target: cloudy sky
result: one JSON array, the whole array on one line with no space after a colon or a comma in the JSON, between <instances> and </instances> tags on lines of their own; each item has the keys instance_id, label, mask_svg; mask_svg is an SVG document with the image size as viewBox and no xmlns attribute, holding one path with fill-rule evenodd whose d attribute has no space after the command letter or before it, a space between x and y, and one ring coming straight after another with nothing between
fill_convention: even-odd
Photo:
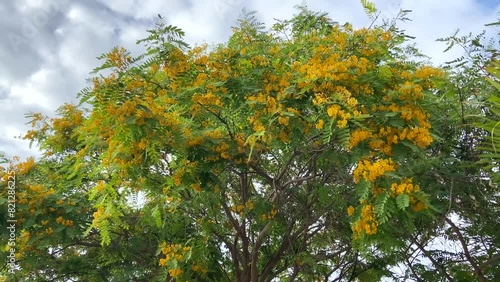
<instances>
[{"instance_id":1,"label":"cloudy sky","mask_svg":"<svg viewBox=\"0 0 500 282\"><path fill-rule=\"evenodd\" d=\"M368 26L370 22L358 0L282 0L215 0L209 1L193 0L26 0L0 0L0 34L4 34L0 42L0 150L11 156L16 155L23 157L38 155L36 148L30 149L27 143L16 138L28 130L25 114L29 112L40 112L50 115L65 102L77 102L76 95L85 85L90 71L99 64L96 57L116 46L124 46L137 56L143 49L134 42L144 37L145 30L152 27L157 14L161 14L168 22L181 28L186 32L186 39L190 44L201 43L219 43L227 39L238 16L243 8L257 11L261 21L271 25L274 18L287 19L295 13L294 5L305 4L312 10L328 12L332 19L340 23L350 22L356 27ZM463 35L469 32L478 33L484 29L484 24L493 22L500 17L500 0L379 0L374 2L384 18L394 16L400 8L414 10L410 15L413 21L400 26L416 39L418 47L432 58L432 62L439 64L460 54L459 51L443 54L444 44L435 42L437 38L449 36L459 27Z\"/></svg>"}]
</instances>

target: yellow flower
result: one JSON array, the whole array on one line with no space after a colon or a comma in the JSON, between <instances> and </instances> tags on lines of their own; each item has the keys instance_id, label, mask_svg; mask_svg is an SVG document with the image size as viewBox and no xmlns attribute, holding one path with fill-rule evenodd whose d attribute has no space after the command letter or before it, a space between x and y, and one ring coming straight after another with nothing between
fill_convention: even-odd
<instances>
[{"instance_id":1,"label":"yellow flower","mask_svg":"<svg viewBox=\"0 0 500 282\"><path fill-rule=\"evenodd\" d=\"M353 215L355 210L353 206L349 206L347 210L348 215L351 216Z\"/></svg>"},{"instance_id":2,"label":"yellow flower","mask_svg":"<svg viewBox=\"0 0 500 282\"><path fill-rule=\"evenodd\" d=\"M261 122L260 121L256 121L254 124L253 128L255 132L260 132L265 130L265 128Z\"/></svg>"},{"instance_id":3,"label":"yellow flower","mask_svg":"<svg viewBox=\"0 0 500 282\"><path fill-rule=\"evenodd\" d=\"M412 209L416 212L418 212L424 210L428 208L429 207L422 202L421 201L417 202L414 206L413 204Z\"/></svg>"},{"instance_id":4,"label":"yellow flower","mask_svg":"<svg viewBox=\"0 0 500 282\"><path fill-rule=\"evenodd\" d=\"M323 119L322 119L318 120L318 121L316 125L316 128L320 130L323 129L324 125L324 123Z\"/></svg>"},{"instance_id":5,"label":"yellow flower","mask_svg":"<svg viewBox=\"0 0 500 282\"><path fill-rule=\"evenodd\" d=\"M328 107L327 112L330 117L336 117L339 112L340 108L340 106L338 105L332 105Z\"/></svg>"},{"instance_id":6,"label":"yellow flower","mask_svg":"<svg viewBox=\"0 0 500 282\"><path fill-rule=\"evenodd\" d=\"M382 176L387 172L394 171L396 170L397 165L393 163L392 159L383 159L376 161L372 164L369 160L365 160L359 161L357 167L353 173L355 183L358 183L361 177L362 177L367 181L373 182L378 178Z\"/></svg>"},{"instance_id":7,"label":"yellow flower","mask_svg":"<svg viewBox=\"0 0 500 282\"><path fill-rule=\"evenodd\" d=\"M402 194L411 194L411 193L419 191L420 189L419 185L414 185L411 178L406 178L401 181L403 182L399 184L397 183L392 183L391 188L391 190L395 196Z\"/></svg>"},{"instance_id":8,"label":"yellow flower","mask_svg":"<svg viewBox=\"0 0 500 282\"><path fill-rule=\"evenodd\" d=\"M372 137L372 133L366 130L360 129L354 130L356 131L351 132L350 141L350 147L352 148L354 147L361 142L371 137Z\"/></svg>"},{"instance_id":9,"label":"yellow flower","mask_svg":"<svg viewBox=\"0 0 500 282\"><path fill-rule=\"evenodd\" d=\"M197 184L192 184L191 186L195 191L200 192L202 191L202 189L199 183L195 183Z\"/></svg>"},{"instance_id":10,"label":"yellow flower","mask_svg":"<svg viewBox=\"0 0 500 282\"><path fill-rule=\"evenodd\" d=\"M339 128L343 128L347 126L347 121L346 119L342 119L342 120L337 121L337 124Z\"/></svg>"},{"instance_id":11,"label":"yellow flower","mask_svg":"<svg viewBox=\"0 0 500 282\"><path fill-rule=\"evenodd\" d=\"M316 94L314 99L313 100L313 104L316 105L320 105L328 101L327 100L327 99L324 94L320 93L322 94Z\"/></svg>"},{"instance_id":12,"label":"yellow flower","mask_svg":"<svg viewBox=\"0 0 500 282\"><path fill-rule=\"evenodd\" d=\"M51 234L53 233L53 229L50 227L45 230L46 234L50 235Z\"/></svg>"},{"instance_id":13,"label":"yellow flower","mask_svg":"<svg viewBox=\"0 0 500 282\"><path fill-rule=\"evenodd\" d=\"M347 102L348 106L351 107L355 107L358 103L358 101L353 97L352 97L348 99Z\"/></svg>"},{"instance_id":14,"label":"yellow flower","mask_svg":"<svg viewBox=\"0 0 500 282\"><path fill-rule=\"evenodd\" d=\"M378 221L376 220L376 216L372 205L368 204L363 206L361 210L361 217L352 225L352 229L354 233L355 238L359 238L364 232L367 235L372 235L377 233L377 229Z\"/></svg>"},{"instance_id":15,"label":"yellow flower","mask_svg":"<svg viewBox=\"0 0 500 282\"><path fill-rule=\"evenodd\" d=\"M180 275L180 273L181 275L183 271L179 268L173 268L175 269L171 269L168 271L170 276L172 277L176 277Z\"/></svg>"},{"instance_id":16,"label":"yellow flower","mask_svg":"<svg viewBox=\"0 0 500 282\"><path fill-rule=\"evenodd\" d=\"M278 119L278 123L286 126L289 124L289 117L279 117Z\"/></svg>"}]
</instances>

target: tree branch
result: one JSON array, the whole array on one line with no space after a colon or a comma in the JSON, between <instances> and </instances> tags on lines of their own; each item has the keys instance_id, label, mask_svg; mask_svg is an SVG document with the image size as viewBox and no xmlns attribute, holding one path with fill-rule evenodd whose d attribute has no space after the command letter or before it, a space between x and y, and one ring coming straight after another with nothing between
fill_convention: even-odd
<instances>
[{"instance_id":1,"label":"tree branch","mask_svg":"<svg viewBox=\"0 0 500 282\"><path fill-rule=\"evenodd\" d=\"M466 243L464 238L461 233L459 228L448 218L444 216L444 219L451 227L456 234L459 241L464 251L464 254L467 259L469 263L472 267L480 282L486 282L487 280L484 276L482 272L481 268L478 267L475 261L471 255L468 249L467 243Z\"/></svg>"},{"instance_id":2,"label":"tree branch","mask_svg":"<svg viewBox=\"0 0 500 282\"><path fill-rule=\"evenodd\" d=\"M454 280L446 271L443 266L434 259L424 247L423 245L419 243L417 239L413 236L410 236L410 239L423 253L434 265L443 276L445 276L446 279L451 282L454 282Z\"/></svg>"}]
</instances>

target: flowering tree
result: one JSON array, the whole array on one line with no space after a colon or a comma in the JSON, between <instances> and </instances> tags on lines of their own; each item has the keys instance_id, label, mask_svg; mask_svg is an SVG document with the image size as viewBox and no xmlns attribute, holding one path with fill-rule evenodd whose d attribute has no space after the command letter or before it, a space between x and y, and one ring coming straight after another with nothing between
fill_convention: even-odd
<instances>
[{"instance_id":1,"label":"flowering tree","mask_svg":"<svg viewBox=\"0 0 500 282\"><path fill-rule=\"evenodd\" d=\"M38 161L12 162L10 169L16 172L18 191L16 201L19 234L16 240L16 261L20 266L19 275L27 281L66 281L70 279L98 281L244 281L357 279L376 280L390 273L390 267L400 260L393 251L402 249L415 228L431 210L426 187L415 172L427 162L427 148L433 140L427 101L444 74L442 70L408 60L404 35L394 28L363 28L356 31L348 24L342 26L332 22L326 15L302 9L291 20L279 21L268 31L249 13L242 18L226 44L190 48L182 41L183 31L160 21L149 37L138 42L146 45L147 53L134 59L124 48L116 48L101 57L105 62L96 72L106 69L109 75L94 77L92 86L82 91L80 105L63 105L58 117L50 119L38 114L32 114L33 129L24 137L39 144L44 156Z\"/></svg>"},{"instance_id":2,"label":"flowering tree","mask_svg":"<svg viewBox=\"0 0 500 282\"><path fill-rule=\"evenodd\" d=\"M500 41L486 40L485 34L461 36L457 33L452 36L439 40L447 43L447 51L455 46L464 49L464 56L446 64L447 74L446 83L441 84L438 91L427 102L433 105L429 108L432 131L439 136L428 149L428 163L414 173L422 175L420 184L433 191L430 200L436 211L434 218L423 222L416 227L402 256L406 258L404 263L407 267L408 277L425 281L494 281L500 279L500 234L497 229L499 193L497 138L495 131L499 119L498 102L499 91L498 54Z\"/></svg>"}]
</instances>

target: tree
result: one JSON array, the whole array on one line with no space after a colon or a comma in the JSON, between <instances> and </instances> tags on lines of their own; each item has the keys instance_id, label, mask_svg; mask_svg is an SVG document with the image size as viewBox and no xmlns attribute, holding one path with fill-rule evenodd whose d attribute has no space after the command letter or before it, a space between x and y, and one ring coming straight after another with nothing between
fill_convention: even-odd
<instances>
[{"instance_id":1,"label":"tree","mask_svg":"<svg viewBox=\"0 0 500 282\"><path fill-rule=\"evenodd\" d=\"M429 147L429 163L418 172L426 175L422 182L432 191L430 201L436 210L435 219L424 221L411 236L407 249L402 256L406 258L407 276L420 281L492 281L500 279L500 271L498 267L500 235L496 227L498 223L498 188L498 161L495 149L497 138L494 134L494 128L498 121L497 101L499 92L494 86L498 83L497 65L498 49L498 42L486 40L484 33L476 36L458 36L458 31L454 35L440 40L447 43L447 51L457 45L464 50L464 56L446 64L447 76L446 82L440 85L433 99L428 100L433 134L440 137Z\"/></svg>"},{"instance_id":2,"label":"tree","mask_svg":"<svg viewBox=\"0 0 500 282\"><path fill-rule=\"evenodd\" d=\"M134 58L122 47L100 56L105 62L95 73L106 69L109 75L92 78L93 86L81 91L79 105L62 105L55 119L32 113L33 129L24 137L38 144L44 155L40 160L12 161L8 168L16 173L16 213L19 233L16 239L16 261L20 266L17 279L28 281L182 281L242 281L323 280L350 281L356 278L371 281L390 275L408 241L431 213L429 179L422 171L428 166L432 139L428 101L433 101L436 83L444 79L444 71L409 59L414 55L413 49L403 47L407 37L393 26L354 30L349 24L339 25L323 14L300 7L298 14L289 20L279 21L269 30L257 21L254 12L244 14L227 43L212 47L202 46L191 48L182 41L183 31L164 23L161 16L148 38L137 41L147 46L147 54ZM7 198L3 188L2 201Z\"/></svg>"}]
</instances>

